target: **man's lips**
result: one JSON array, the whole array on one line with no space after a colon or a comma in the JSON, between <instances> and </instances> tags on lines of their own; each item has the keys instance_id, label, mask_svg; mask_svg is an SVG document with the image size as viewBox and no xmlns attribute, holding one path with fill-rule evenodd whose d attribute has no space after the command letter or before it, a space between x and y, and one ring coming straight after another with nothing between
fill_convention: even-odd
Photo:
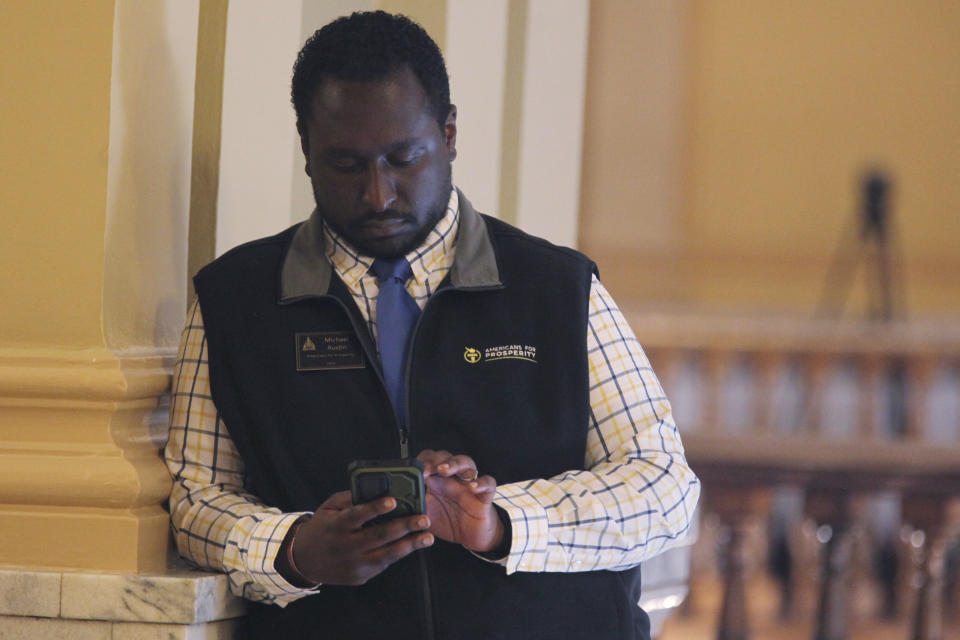
<instances>
[{"instance_id":1,"label":"man's lips","mask_svg":"<svg viewBox=\"0 0 960 640\"><path fill-rule=\"evenodd\" d=\"M381 236L392 235L401 231L410 221L407 216L399 215L392 215L388 216L381 216L365 220L364 222L357 226L357 230L366 235L372 235Z\"/></svg>"}]
</instances>

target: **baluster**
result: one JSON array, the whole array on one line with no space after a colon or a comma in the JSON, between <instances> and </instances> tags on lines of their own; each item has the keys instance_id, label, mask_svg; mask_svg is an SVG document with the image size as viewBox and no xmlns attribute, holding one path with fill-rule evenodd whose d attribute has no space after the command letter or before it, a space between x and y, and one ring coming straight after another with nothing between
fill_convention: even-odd
<instances>
[{"instance_id":1,"label":"baluster","mask_svg":"<svg viewBox=\"0 0 960 640\"><path fill-rule=\"evenodd\" d=\"M881 418L877 401L879 391L882 387L887 368L885 360L880 354L869 353L862 356L859 362L859 369L861 378L859 400L859 433L864 439L875 440L881 438Z\"/></svg>"},{"instance_id":2,"label":"baluster","mask_svg":"<svg viewBox=\"0 0 960 640\"><path fill-rule=\"evenodd\" d=\"M809 566L814 565L815 549L812 543L813 537L812 528L805 526L808 520L802 516L803 502L803 494L801 489L795 486L783 485L776 488L773 494L774 506L772 507L768 535L771 545L768 556L772 562L769 568L776 579L779 590L779 605L777 614L778 620L785 621L797 618L806 604L805 599L808 592L803 581L811 578L808 572ZM813 607L809 605L807 613L812 612Z\"/></svg>"},{"instance_id":3,"label":"baluster","mask_svg":"<svg viewBox=\"0 0 960 640\"><path fill-rule=\"evenodd\" d=\"M893 617L905 619L913 613L916 596L915 569L917 558L917 552L911 542L912 535L914 531L913 527L905 523L901 515L901 525L897 541L897 572L895 590L896 588L896 605Z\"/></svg>"},{"instance_id":4,"label":"baluster","mask_svg":"<svg viewBox=\"0 0 960 640\"><path fill-rule=\"evenodd\" d=\"M766 435L772 434L775 429L777 407L774 401L774 390L779 376L783 373L786 359L784 353L773 351L765 351L757 354L755 358L755 366L757 387L754 396L755 406L754 410L755 422L755 428L757 432Z\"/></svg>"},{"instance_id":5,"label":"baluster","mask_svg":"<svg viewBox=\"0 0 960 640\"><path fill-rule=\"evenodd\" d=\"M906 438L911 441L923 441L927 439L928 425L928 406L929 392L933 375L938 363L936 356L923 355L914 357L907 363L906 416Z\"/></svg>"},{"instance_id":6,"label":"baluster","mask_svg":"<svg viewBox=\"0 0 960 640\"><path fill-rule=\"evenodd\" d=\"M956 626L960 623L960 541L955 540L948 550L948 559L946 571L945 606L945 617L951 625Z\"/></svg>"},{"instance_id":7,"label":"baluster","mask_svg":"<svg viewBox=\"0 0 960 640\"><path fill-rule=\"evenodd\" d=\"M849 492L843 487L848 483L842 478L835 478L832 484L826 484L832 478L818 478L819 485L809 488L806 496L805 511L818 525L816 537L821 546L821 568L815 632L815 640L844 640L848 637L850 601L850 563L855 536L860 535L865 504L863 496Z\"/></svg>"},{"instance_id":8,"label":"baluster","mask_svg":"<svg viewBox=\"0 0 960 640\"><path fill-rule=\"evenodd\" d=\"M770 504L770 493L768 488L739 486L735 487L718 488L711 495L711 506L729 532L722 557L723 595L716 640L747 640L750 636L746 592L746 578L748 559L748 543L751 530L761 515L768 512Z\"/></svg>"},{"instance_id":9,"label":"baluster","mask_svg":"<svg viewBox=\"0 0 960 640\"><path fill-rule=\"evenodd\" d=\"M807 436L819 436L822 430L823 410L823 392L828 374L833 361L829 354L813 353L808 355L805 365L806 372L805 391L806 400L804 410L804 423L801 428Z\"/></svg>"},{"instance_id":10,"label":"baluster","mask_svg":"<svg viewBox=\"0 0 960 640\"><path fill-rule=\"evenodd\" d=\"M960 532L960 497L938 494L922 493L914 491L903 495L903 519L911 528L910 541L914 551L914 572L913 589L914 611L911 623L910 640L942 640L944 616L943 602L946 564L946 551Z\"/></svg>"},{"instance_id":11,"label":"baluster","mask_svg":"<svg viewBox=\"0 0 960 640\"><path fill-rule=\"evenodd\" d=\"M705 433L716 433L722 430L725 423L722 412L723 406L724 383L731 367L735 361L734 354L726 350L714 349L703 354L706 382L704 392L702 423L701 427Z\"/></svg>"},{"instance_id":12,"label":"baluster","mask_svg":"<svg viewBox=\"0 0 960 640\"><path fill-rule=\"evenodd\" d=\"M818 526L811 517L803 517L793 531L791 542L792 557L794 562L791 591L795 595L789 612L791 619L807 619L815 614L818 602L819 570L818 561L819 543L816 535Z\"/></svg>"}]
</instances>

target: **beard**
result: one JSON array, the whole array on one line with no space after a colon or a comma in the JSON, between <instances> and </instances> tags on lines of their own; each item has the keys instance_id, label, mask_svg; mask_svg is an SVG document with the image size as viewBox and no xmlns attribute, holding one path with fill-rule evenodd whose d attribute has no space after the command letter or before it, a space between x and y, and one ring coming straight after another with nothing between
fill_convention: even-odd
<instances>
[{"instance_id":1,"label":"beard","mask_svg":"<svg viewBox=\"0 0 960 640\"><path fill-rule=\"evenodd\" d=\"M369 211L351 218L344 224L338 222L343 216L332 215L321 204L321 200L317 184L312 184L317 209L319 214L336 233L362 255L378 258L393 259L403 257L420 246L446 213L452 187L452 166L447 164L446 175L439 185L430 201L424 204L420 212L390 208L382 211ZM371 226L393 224L402 226L402 232L386 237L378 237L370 232Z\"/></svg>"}]
</instances>

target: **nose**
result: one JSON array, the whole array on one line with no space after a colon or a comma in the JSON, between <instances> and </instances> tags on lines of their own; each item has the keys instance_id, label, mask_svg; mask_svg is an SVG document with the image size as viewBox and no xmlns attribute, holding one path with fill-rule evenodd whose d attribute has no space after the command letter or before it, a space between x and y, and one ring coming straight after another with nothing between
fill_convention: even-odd
<instances>
[{"instance_id":1,"label":"nose","mask_svg":"<svg viewBox=\"0 0 960 640\"><path fill-rule=\"evenodd\" d=\"M362 198L364 204L371 209L378 212L383 211L391 207L396 199L396 189L393 176L390 171L377 163L371 163L371 167L365 176Z\"/></svg>"}]
</instances>

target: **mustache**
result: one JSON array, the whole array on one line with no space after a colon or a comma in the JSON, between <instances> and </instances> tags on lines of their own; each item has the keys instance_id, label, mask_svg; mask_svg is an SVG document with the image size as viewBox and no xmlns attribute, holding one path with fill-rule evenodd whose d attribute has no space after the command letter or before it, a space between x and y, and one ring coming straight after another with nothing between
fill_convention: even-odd
<instances>
[{"instance_id":1,"label":"mustache","mask_svg":"<svg viewBox=\"0 0 960 640\"><path fill-rule=\"evenodd\" d=\"M374 211L368 212L358 217L350 226L361 227L369 223L375 223L385 221L390 221L401 220L409 222L415 222L414 216L410 213L391 208L381 211Z\"/></svg>"}]
</instances>

